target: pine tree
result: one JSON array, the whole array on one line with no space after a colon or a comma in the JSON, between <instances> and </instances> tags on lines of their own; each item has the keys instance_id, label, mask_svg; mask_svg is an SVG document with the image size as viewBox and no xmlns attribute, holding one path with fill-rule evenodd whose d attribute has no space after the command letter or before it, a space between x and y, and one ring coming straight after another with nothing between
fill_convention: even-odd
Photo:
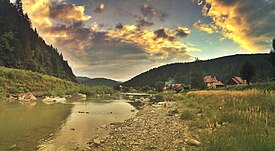
<instances>
[{"instance_id":1,"label":"pine tree","mask_svg":"<svg viewBox=\"0 0 275 151\"><path fill-rule=\"evenodd\" d=\"M16 0L15 5L18 11L20 16L23 16L23 7L22 0Z\"/></svg>"}]
</instances>

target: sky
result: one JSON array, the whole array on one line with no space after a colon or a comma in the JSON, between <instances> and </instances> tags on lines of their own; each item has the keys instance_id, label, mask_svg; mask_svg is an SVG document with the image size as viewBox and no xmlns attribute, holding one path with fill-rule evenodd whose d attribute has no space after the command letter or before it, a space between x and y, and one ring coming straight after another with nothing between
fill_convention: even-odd
<instances>
[{"instance_id":1,"label":"sky","mask_svg":"<svg viewBox=\"0 0 275 151\"><path fill-rule=\"evenodd\" d=\"M121 81L125 81L143 72L156 67L170 63L179 62L188 62L193 61L197 58L204 60L229 55L244 53L266 53L270 51L271 47L271 40L275 34L275 0L34 0L22 0L24 9L31 19L33 26L45 40L47 44L51 44L58 49L68 61L74 72L77 76L86 76L92 78L103 77Z\"/></svg>"}]
</instances>

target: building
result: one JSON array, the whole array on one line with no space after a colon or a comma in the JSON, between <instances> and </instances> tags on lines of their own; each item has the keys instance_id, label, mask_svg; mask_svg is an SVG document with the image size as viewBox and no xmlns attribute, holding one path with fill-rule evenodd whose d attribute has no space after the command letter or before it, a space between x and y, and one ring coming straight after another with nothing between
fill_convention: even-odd
<instances>
[{"instance_id":1,"label":"building","mask_svg":"<svg viewBox=\"0 0 275 151\"><path fill-rule=\"evenodd\" d=\"M207 76L205 76L204 79L204 84L209 88L213 88L224 87L225 85L220 81L218 81L218 80L215 76L211 75Z\"/></svg>"},{"instance_id":2,"label":"building","mask_svg":"<svg viewBox=\"0 0 275 151\"><path fill-rule=\"evenodd\" d=\"M230 85L240 85L247 84L247 81L242 79L242 78L238 76L234 76L227 82L229 86Z\"/></svg>"}]
</instances>

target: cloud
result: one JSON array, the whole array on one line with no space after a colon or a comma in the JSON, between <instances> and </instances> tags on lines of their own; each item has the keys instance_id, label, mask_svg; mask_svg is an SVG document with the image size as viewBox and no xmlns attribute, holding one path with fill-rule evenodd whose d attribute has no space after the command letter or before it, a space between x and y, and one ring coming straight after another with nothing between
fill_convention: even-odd
<instances>
[{"instance_id":1,"label":"cloud","mask_svg":"<svg viewBox=\"0 0 275 151\"><path fill-rule=\"evenodd\" d=\"M118 28L111 30L110 29L107 33L108 39L110 41L117 41L125 43L130 44L143 48L146 53L150 58L157 59L165 59L170 58L170 59L174 57L176 58L184 56L189 56L187 57L191 58L190 54L186 51L186 46L181 40L182 37L177 37L177 34L184 29L186 30L188 28L179 27L175 30L171 30L167 28L161 28L157 30L153 31L148 29L141 29L136 25L123 25L119 24L119 30Z\"/></svg>"},{"instance_id":2,"label":"cloud","mask_svg":"<svg viewBox=\"0 0 275 151\"><path fill-rule=\"evenodd\" d=\"M176 30L177 34L175 35L179 37L183 37L183 38L188 36L191 32L188 28L184 27L182 27L178 26Z\"/></svg>"},{"instance_id":3,"label":"cloud","mask_svg":"<svg viewBox=\"0 0 275 151\"><path fill-rule=\"evenodd\" d=\"M244 0L240 1L236 0L222 0L224 1L216 0L195 0L198 4L202 5L202 13L203 15L212 19L212 22L209 24L202 23L201 21L197 21L194 25L197 29L210 33L220 32L224 37L232 40L241 46L245 50L251 52L262 52L268 50L270 45L266 45L269 40L274 36L275 26L275 18L274 14L275 6L275 1L265 0Z\"/></svg>"},{"instance_id":4,"label":"cloud","mask_svg":"<svg viewBox=\"0 0 275 151\"><path fill-rule=\"evenodd\" d=\"M152 19L153 17L157 17L162 21L164 21L168 16L169 15L151 5L146 3L144 3L144 4L140 6L140 10L143 16L149 18L147 19Z\"/></svg>"},{"instance_id":5,"label":"cloud","mask_svg":"<svg viewBox=\"0 0 275 151\"><path fill-rule=\"evenodd\" d=\"M145 20L146 19L140 18L136 21L137 26L141 28L144 27L152 26L155 24L153 22Z\"/></svg>"},{"instance_id":6,"label":"cloud","mask_svg":"<svg viewBox=\"0 0 275 151\"><path fill-rule=\"evenodd\" d=\"M23 0L23 4L24 10L26 10L30 17L33 25L43 37L47 43L52 44L56 46L61 47L61 51L65 48L72 47L72 49L77 48L83 49L90 41L91 38L88 35L90 34L90 30L84 27L84 21L88 20L92 17L84 14L85 9L84 6L78 6L74 4L69 4L63 1L57 0L39 0L35 1L31 0Z\"/></svg>"},{"instance_id":7,"label":"cloud","mask_svg":"<svg viewBox=\"0 0 275 151\"><path fill-rule=\"evenodd\" d=\"M209 34L212 34L218 32L217 30L218 30L216 26L212 24L209 25L202 22L200 21L202 20L197 20L199 21L195 22L193 26L197 29L201 31L203 31Z\"/></svg>"},{"instance_id":8,"label":"cloud","mask_svg":"<svg viewBox=\"0 0 275 151\"><path fill-rule=\"evenodd\" d=\"M110 78L121 79L129 78L153 66L168 63L175 61L188 61L192 59L192 57L187 50L187 46L183 43L183 38L190 34L189 29L184 27L177 27L176 29L162 28L156 30L146 28L154 24L149 18L140 18L133 24L124 25L120 23L115 26L115 28L102 28L95 22L87 26L87 21L91 22L91 16L85 14L85 7L80 5L70 4L64 1L58 0L40 0L36 1L30 0L23 0L24 9L26 10L39 33L45 39L47 43L52 44L58 48L58 50L62 52L65 58L69 60L70 65L72 66L75 73L92 77L106 75L112 73ZM160 17L161 14L158 10L154 10L158 13L157 17Z\"/></svg>"},{"instance_id":9,"label":"cloud","mask_svg":"<svg viewBox=\"0 0 275 151\"><path fill-rule=\"evenodd\" d=\"M95 13L99 13L103 12L105 8L105 4L103 3L101 3L94 11Z\"/></svg>"},{"instance_id":10,"label":"cloud","mask_svg":"<svg viewBox=\"0 0 275 151\"><path fill-rule=\"evenodd\" d=\"M54 4L56 5L50 4L49 11L49 16L51 19L65 22L68 21L72 22L77 21L86 21L92 18L90 17L92 16L88 16L84 14L84 10L85 10L83 6L77 6L74 4L60 3L62 4Z\"/></svg>"}]
</instances>

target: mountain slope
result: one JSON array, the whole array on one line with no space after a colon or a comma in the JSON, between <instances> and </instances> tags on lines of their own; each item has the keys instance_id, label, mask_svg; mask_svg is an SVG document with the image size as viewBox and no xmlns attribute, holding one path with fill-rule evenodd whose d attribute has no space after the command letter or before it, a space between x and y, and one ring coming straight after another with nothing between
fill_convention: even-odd
<instances>
[{"instance_id":1,"label":"mountain slope","mask_svg":"<svg viewBox=\"0 0 275 151\"><path fill-rule=\"evenodd\" d=\"M103 78L96 78L92 79L85 77L77 77L76 80L77 78L77 82L84 84L88 86L118 86L116 85L120 84L120 82L109 79Z\"/></svg>"},{"instance_id":2,"label":"mountain slope","mask_svg":"<svg viewBox=\"0 0 275 151\"><path fill-rule=\"evenodd\" d=\"M62 78L68 79L75 82L75 76L67 62L63 60L63 56L52 46L47 45L43 39L38 35L37 31L32 29L31 22L27 14L23 14L22 5L18 4L11 4L9 0L0 0L0 66L2 66L21 69L25 69L42 73L51 75Z\"/></svg>"},{"instance_id":3,"label":"mountain slope","mask_svg":"<svg viewBox=\"0 0 275 151\"><path fill-rule=\"evenodd\" d=\"M161 81L166 82L164 81L172 80L176 83L190 84L191 74L194 68L197 67L201 68L204 75L215 75L221 81L225 82L233 76L235 75L239 75L240 70L244 62L248 61L254 64L256 68L256 74L253 80L266 80L272 78L273 73L272 70L272 66L269 61L269 54L250 54L252 55L244 54L236 55L223 57L204 61L200 61L188 63L180 63L170 64L155 68L141 74L122 84L124 86L140 86L149 85L153 86L157 81Z\"/></svg>"}]
</instances>

